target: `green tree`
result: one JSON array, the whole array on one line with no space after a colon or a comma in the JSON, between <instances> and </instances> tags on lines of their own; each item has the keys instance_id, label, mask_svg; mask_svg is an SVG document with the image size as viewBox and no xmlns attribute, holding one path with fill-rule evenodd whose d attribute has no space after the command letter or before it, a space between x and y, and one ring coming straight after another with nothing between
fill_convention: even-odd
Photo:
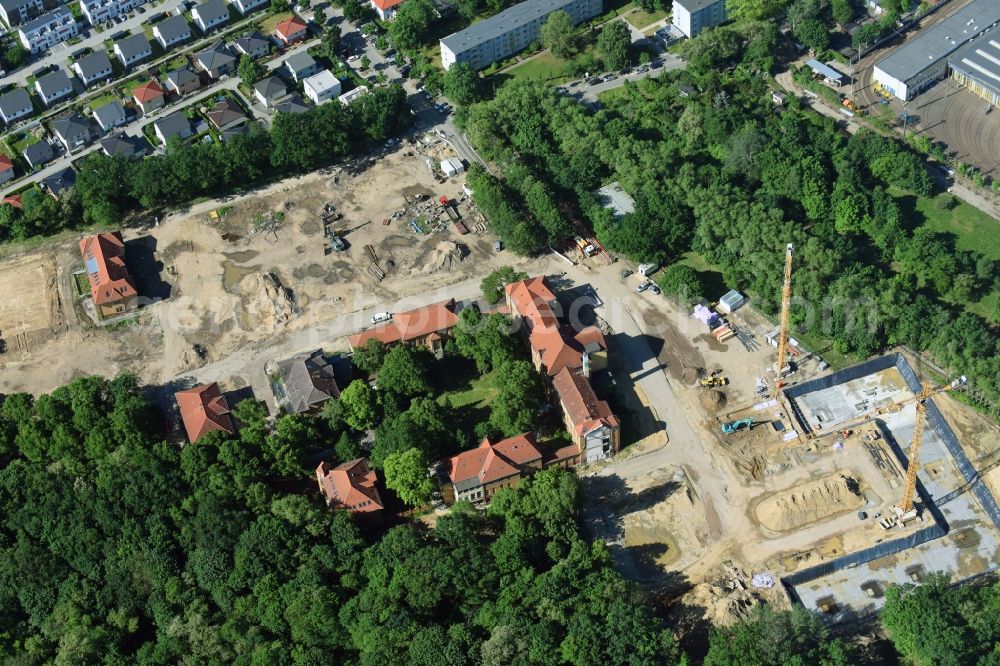
<instances>
[{"instance_id":1,"label":"green tree","mask_svg":"<svg viewBox=\"0 0 1000 666\"><path fill-rule=\"evenodd\" d=\"M664 294L672 297L685 304L703 295L705 287L697 271L686 264L677 263L670 266L659 275L656 281Z\"/></svg>"},{"instance_id":2,"label":"green tree","mask_svg":"<svg viewBox=\"0 0 1000 666\"><path fill-rule=\"evenodd\" d=\"M819 20L815 19L806 19L799 24L795 29L795 36L800 42L816 52L824 51L829 46L830 40L830 35L826 25Z\"/></svg>"},{"instance_id":3,"label":"green tree","mask_svg":"<svg viewBox=\"0 0 1000 666\"><path fill-rule=\"evenodd\" d=\"M482 280L480 284L480 288L485 300L490 304L494 304L504 299L504 287L509 284L523 280L528 279L528 274L522 271L518 271L510 266L504 266L495 270Z\"/></svg>"},{"instance_id":4,"label":"green tree","mask_svg":"<svg viewBox=\"0 0 1000 666\"><path fill-rule=\"evenodd\" d=\"M454 417L447 408L439 405L434 399L419 397L413 399L408 409L394 418L386 418L376 432L375 444L370 455L372 466L381 467L388 456L393 453L400 453L411 448L419 449L428 459L436 459L445 454L450 453L456 439L450 423L454 421Z\"/></svg>"},{"instance_id":5,"label":"green tree","mask_svg":"<svg viewBox=\"0 0 1000 666\"><path fill-rule=\"evenodd\" d=\"M340 25L333 25L325 28L321 37L321 51L323 55L332 62L338 62L342 43L342 33Z\"/></svg>"},{"instance_id":6,"label":"green tree","mask_svg":"<svg viewBox=\"0 0 1000 666\"><path fill-rule=\"evenodd\" d=\"M389 34L394 45L398 48L404 50L416 50L427 41L430 35L430 27L435 18L435 10L430 0L409 0L398 7L393 21L389 25Z\"/></svg>"},{"instance_id":7,"label":"green tree","mask_svg":"<svg viewBox=\"0 0 1000 666\"><path fill-rule=\"evenodd\" d=\"M263 65L248 54L243 54L240 59L238 64L237 73L240 79L247 84L252 84L261 79L266 75L267 71Z\"/></svg>"},{"instance_id":8,"label":"green tree","mask_svg":"<svg viewBox=\"0 0 1000 666\"><path fill-rule=\"evenodd\" d=\"M341 393L339 399L344 409L343 417L346 423L356 430L368 430L374 426L378 417L377 399L374 391L365 380L353 380Z\"/></svg>"},{"instance_id":9,"label":"green tree","mask_svg":"<svg viewBox=\"0 0 1000 666\"><path fill-rule=\"evenodd\" d=\"M573 20L568 13L561 9L550 14L541 27L540 36L543 46L548 49L556 56L567 59L572 57L578 49Z\"/></svg>"},{"instance_id":10,"label":"green tree","mask_svg":"<svg viewBox=\"0 0 1000 666\"><path fill-rule=\"evenodd\" d=\"M841 26L845 25L853 19L855 10L851 0L831 0L831 11L834 21Z\"/></svg>"},{"instance_id":11,"label":"green tree","mask_svg":"<svg viewBox=\"0 0 1000 666\"><path fill-rule=\"evenodd\" d=\"M478 73L472 66L465 62L455 62L444 75L444 93L454 103L461 106L466 106L478 101L482 95L482 83Z\"/></svg>"},{"instance_id":12,"label":"green tree","mask_svg":"<svg viewBox=\"0 0 1000 666\"><path fill-rule=\"evenodd\" d=\"M351 358L353 364L360 370L370 375L376 373L383 363L388 350L386 346L377 339L372 338L367 341L364 346L354 351Z\"/></svg>"},{"instance_id":13,"label":"green tree","mask_svg":"<svg viewBox=\"0 0 1000 666\"><path fill-rule=\"evenodd\" d=\"M453 331L453 337L460 354L475 361L480 373L488 372L494 367L515 356L517 347L517 340L513 333L512 324L505 316L495 313L484 317L476 308L465 308L460 315L458 324Z\"/></svg>"},{"instance_id":14,"label":"green tree","mask_svg":"<svg viewBox=\"0 0 1000 666\"><path fill-rule=\"evenodd\" d=\"M390 454L386 459L384 465L384 473L386 486L396 492L402 501L412 506L418 506L429 502L434 485L428 475L428 463L423 453L419 449L412 448L400 453Z\"/></svg>"},{"instance_id":15,"label":"green tree","mask_svg":"<svg viewBox=\"0 0 1000 666\"><path fill-rule=\"evenodd\" d=\"M753 664L761 666L784 666L790 663L803 663L824 664L828 666L847 666L855 662L847 645L839 639L830 639L828 630L819 618L803 608L797 607L791 611L777 612L767 605L760 605L755 608L748 620L727 628L714 628L710 633L709 649L704 661L705 666L729 666L733 664Z\"/></svg>"},{"instance_id":16,"label":"green tree","mask_svg":"<svg viewBox=\"0 0 1000 666\"><path fill-rule=\"evenodd\" d=\"M770 18L780 11L782 7L786 5L786 0L727 0L726 5L727 12L730 18L739 21L755 21Z\"/></svg>"},{"instance_id":17,"label":"green tree","mask_svg":"<svg viewBox=\"0 0 1000 666\"><path fill-rule=\"evenodd\" d=\"M9 70L17 69L27 64L30 54L28 50L19 42L15 40L5 54L4 58Z\"/></svg>"},{"instance_id":18,"label":"green tree","mask_svg":"<svg viewBox=\"0 0 1000 666\"><path fill-rule=\"evenodd\" d=\"M326 10L322 7L320 7L315 10L313 20L316 25L322 28L326 27L327 21Z\"/></svg>"},{"instance_id":19,"label":"green tree","mask_svg":"<svg viewBox=\"0 0 1000 666\"><path fill-rule=\"evenodd\" d=\"M618 70L627 66L629 59L629 51L631 44L631 35L629 29L623 20L614 20L605 24L598 37L597 45L606 68L610 70Z\"/></svg>"},{"instance_id":20,"label":"green tree","mask_svg":"<svg viewBox=\"0 0 1000 666\"><path fill-rule=\"evenodd\" d=\"M428 392L430 388L428 377L429 363L429 354L426 350L403 344L399 344L392 347L386 355L378 375L378 382L380 389L390 391L401 395L412 396Z\"/></svg>"},{"instance_id":21,"label":"green tree","mask_svg":"<svg viewBox=\"0 0 1000 666\"><path fill-rule=\"evenodd\" d=\"M543 392L540 377L528 361L508 360L497 368L495 385L496 393L491 403L490 424L506 436L512 436L533 429L536 419L536 413L543 400Z\"/></svg>"},{"instance_id":22,"label":"green tree","mask_svg":"<svg viewBox=\"0 0 1000 666\"><path fill-rule=\"evenodd\" d=\"M346 462L363 456L363 451L349 435L347 432L343 432L336 443L334 449L337 459L342 462Z\"/></svg>"}]
</instances>

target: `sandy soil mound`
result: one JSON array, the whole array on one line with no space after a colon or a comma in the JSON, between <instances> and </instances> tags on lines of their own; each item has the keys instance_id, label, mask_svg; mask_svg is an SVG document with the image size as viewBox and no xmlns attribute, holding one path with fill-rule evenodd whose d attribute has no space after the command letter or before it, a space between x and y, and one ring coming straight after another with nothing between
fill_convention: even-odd
<instances>
[{"instance_id":1,"label":"sandy soil mound","mask_svg":"<svg viewBox=\"0 0 1000 666\"><path fill-rule=\"evenodd\" d=\"M701 392L700 399L704 407L711 410L717 410L724 406L726 402L726 396L723 392L715 390L710 390Z\"/></svg>"},{"instance_id":2,"label":"sandy soil mound","mask_svg":"<svg viewBox=\"0 0 1000 666\"><path fill-rule=\"evenodd\" d=\"M857 481L841 474L813 481L785 490L765 499L757 505L755 512L758 523L773 531L784 531L794 529L813 522L860 507L866 502L865 498L858 490Z\"/></svg>"},{"instance_id":3,"label":"sandy soil mound","mask_svg":"<svg viewBox=\"0 0 1000 666\"><path fill-rule=\"evenodd\" d=\"M239 289L242 299L241 323L245 330L260 330L272 332L284 326L299 314L290 291L283 286L277 276L272 273L259 273L246 276L239 282Z\"/></svg>"},{"instance_id":4,"label":"sandy soil mound","mask_svg":"<svg viewBox=\"0 0 1000 666\"><path fill-rule=\"evenodd\" d=\"M439 242L428 257L425 263L425 272L429 272L442 270L446 271L451 269L464 259L469 253L469 249L462 244L449 240Z\"/></svg>"}]
</instances>

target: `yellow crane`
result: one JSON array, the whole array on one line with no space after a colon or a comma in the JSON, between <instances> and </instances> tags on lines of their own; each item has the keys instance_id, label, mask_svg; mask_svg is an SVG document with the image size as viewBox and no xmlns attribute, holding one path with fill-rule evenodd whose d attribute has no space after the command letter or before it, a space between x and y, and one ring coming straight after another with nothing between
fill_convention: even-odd
<instances>
[{"instance_id":1,"label":"yellow crane","mask_svg":"<svg viewBox=\"0 0 1000 666\"><path fill-rule=\"evenodd\" d=\"M779 380L783 375L788 342L788 325L791 291L791 275L792 269L793 243L788 243L786 247L786 255L782 293L777 362L775 368L775 379L772 396L776 398L782 384Z\"/></svg>"},{"instance_id":2,"label":"yellow crane","mask_svg":"<svg viewBox=\"0 0 1000 666\"><path fill-rule=\"evenodd\" d=\"M899 518L905 521L913 510L913 502L916 490L917 473L919 466L919 456L926 417L926 402L932 396L939 393L950 391L965 385L968 381L964 375L947 385L939 387L933 387L929 382L925 382L920 393L915 396L916 404L916 415L913 436L908 454L908 464L905 485L902 500L896 511Z\"/></svg>"}]
</instances>

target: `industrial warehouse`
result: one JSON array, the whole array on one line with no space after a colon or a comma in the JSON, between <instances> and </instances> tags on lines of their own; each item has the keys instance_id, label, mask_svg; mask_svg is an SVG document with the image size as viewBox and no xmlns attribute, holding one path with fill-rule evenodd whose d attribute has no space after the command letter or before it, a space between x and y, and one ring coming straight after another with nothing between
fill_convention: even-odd
<instances>
[{"instance_id":1,"label":"industrial warehouse","mask_svg":"<svg viewBox=\"0 0 1000 666\"><path fill-rule=\"evenodd\" d=\"M906 102L950 73L959 82L996 105L1000 96L1000 45L994 37L986 34L1000 21L1000 0L975 0L893 52L875 65L873 77L876 86Z\"/></svg>"}]
</instances>

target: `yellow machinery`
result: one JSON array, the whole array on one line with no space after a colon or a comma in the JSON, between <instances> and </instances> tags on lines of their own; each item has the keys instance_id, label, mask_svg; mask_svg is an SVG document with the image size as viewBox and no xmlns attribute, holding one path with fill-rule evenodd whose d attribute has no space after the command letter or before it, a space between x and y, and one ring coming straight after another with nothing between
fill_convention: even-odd
<instances>
[{"instance_id":1,"label":"yellow machinery","mask_svg":"<svg viewBox=\"0 0 1000 666\"><path fill-rule=\"evenodd\" d=\"M777 362L775 368L776 380L788 373L785 367L785 359L787 354L788 340L788 325L791 290L791 280L793 244L788 242L786 249L786 257L782 293ZM776 398L782 385L781 381L775 381L772 396Z\"/></svg>"}]
</instances>

